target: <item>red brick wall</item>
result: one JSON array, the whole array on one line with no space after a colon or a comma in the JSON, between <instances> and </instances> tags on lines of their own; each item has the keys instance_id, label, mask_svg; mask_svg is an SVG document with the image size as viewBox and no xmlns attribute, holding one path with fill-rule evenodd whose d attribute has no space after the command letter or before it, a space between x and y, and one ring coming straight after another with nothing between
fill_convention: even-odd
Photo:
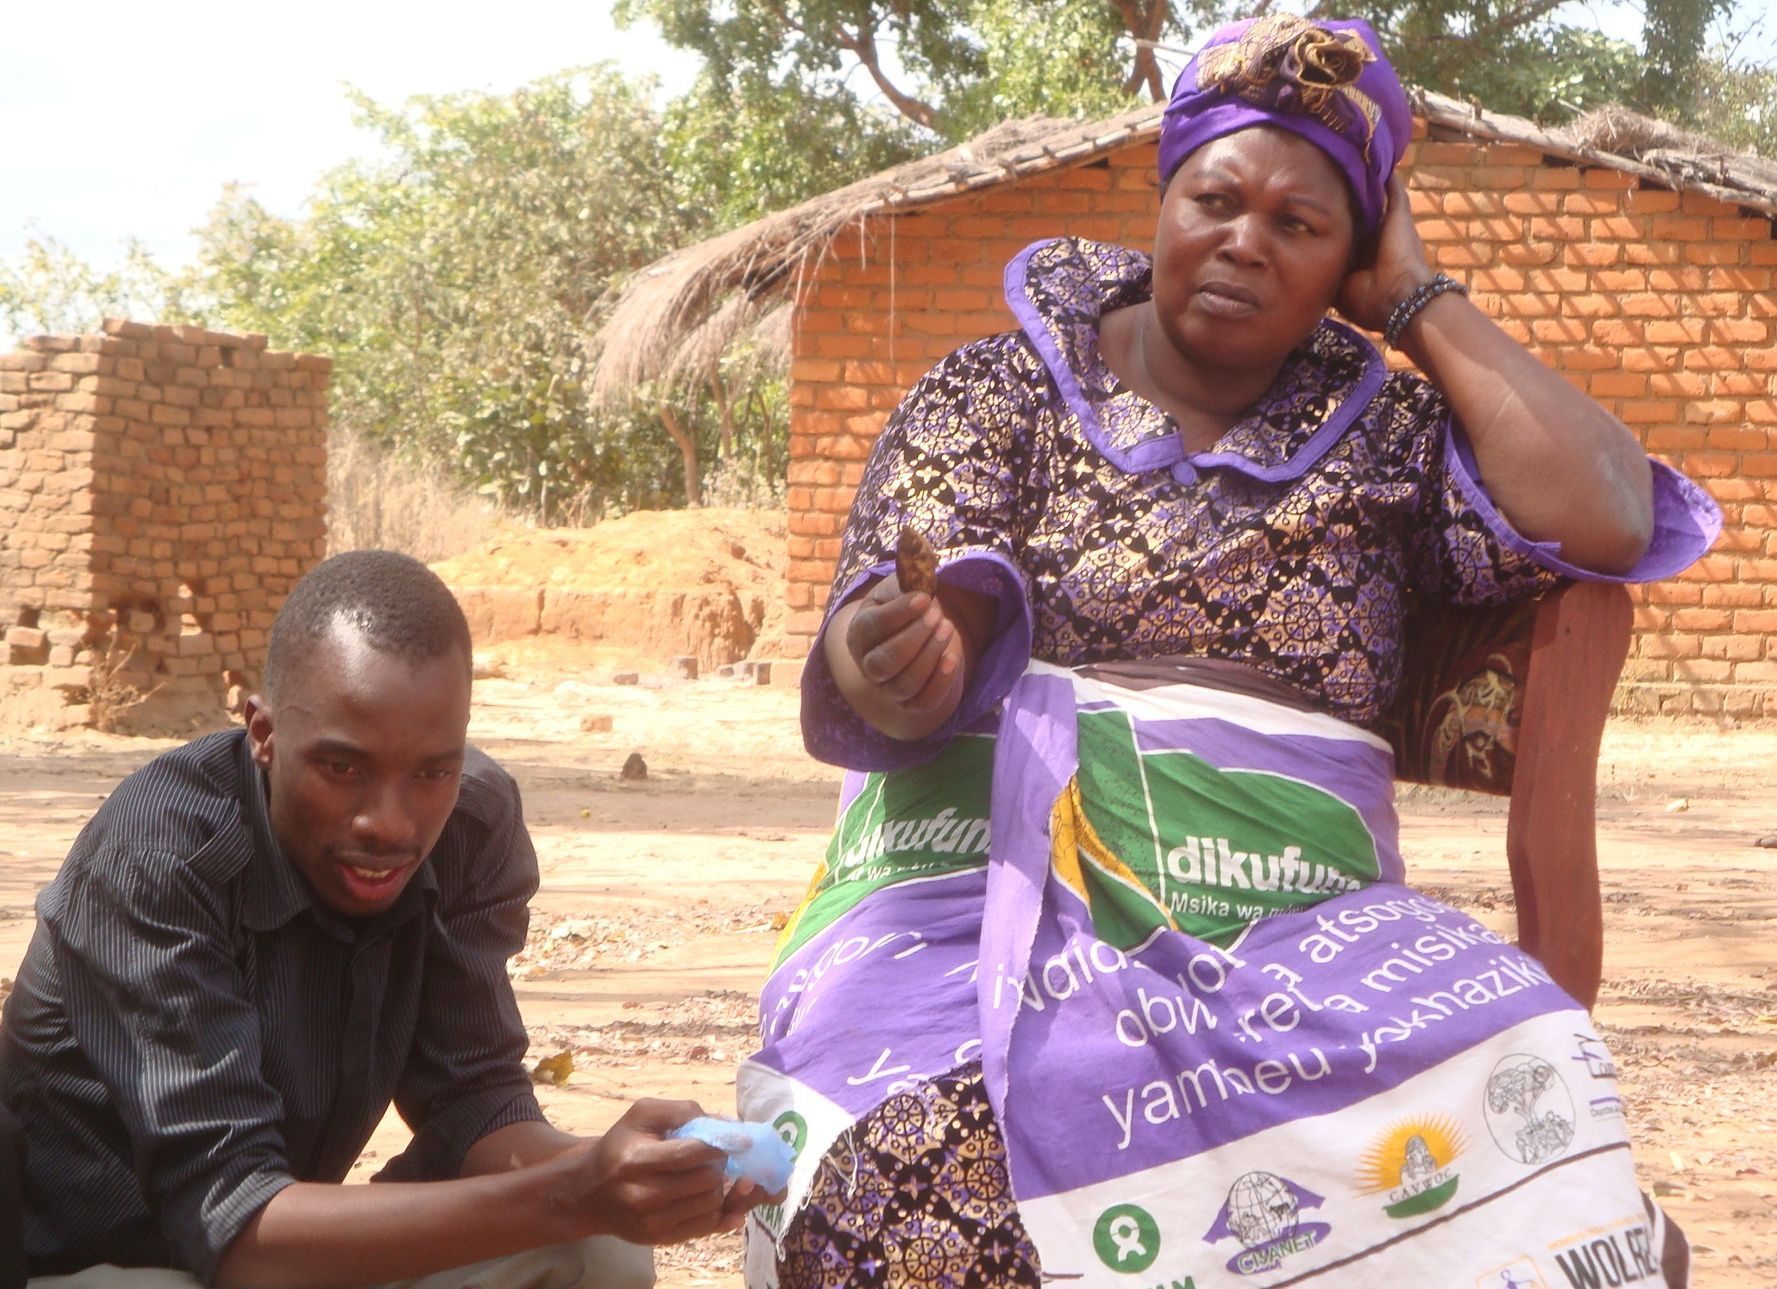
<instances>
[{"instance_id":1,"label":"red brick wall","mask_svg":"<svg viewBox=\"0 0 1777 1289\"><path fill-rule=\"evenodd\" d=\"M325 403L331 360L266 350L266 338L113 321L103 335L35 337L0 363L0 721L64 726L94 722L117 728L163 728L219 718L256 684L270 623L294 581L325 554Z\"/></svg>"},{"instance_id":2,"label":"red brick wall","mask_svg":"<svg viewBox=\"0 0 1777 1289\"><path fill-rule=\"evenodd\" d=\"M1475 301L1542 358L1623 419L1655 453L1698 479L1722 503L1727 525L1716 551L1680 579L1637 591L1636 635L1619 699L1629 709L1777 716L1777 240L1772 221L1698 194L1645 186L1623 170L1572 165L1521 145L1491 144L1424 126L1405 163L1419 226L1437 266L1471 285ZM1013 325L1000 293L1001 268L1024 244L1067 233L1149 248L1157 207L1152 144L1131 147L1085 167L1044 174L914 213L873 219L840 239L803 291L793 346L788 589L793 640L804 647L818 628L846 514L874 436L904 390L952 347Z\"/></svg>"}]
</instances>

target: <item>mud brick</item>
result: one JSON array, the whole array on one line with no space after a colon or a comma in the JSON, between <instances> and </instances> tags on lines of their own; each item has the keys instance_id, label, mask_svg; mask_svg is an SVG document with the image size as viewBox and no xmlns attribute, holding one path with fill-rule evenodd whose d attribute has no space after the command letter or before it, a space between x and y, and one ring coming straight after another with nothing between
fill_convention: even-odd
<instances>
[{"instance_id":1,"label":"mud brick","mask_svg":"<svg viewBox=\"0 0 1777 1289\"><path fill-rule=\"evenodd\" d=\"M96 375L104 369L105 361L99 354L75 351L58 353L51 360L50 369L80 375Z\"/></svg>"},{"instance_id":2,"label":"mud brick","mask_svg":"<svg viewBox=\"0 0 1777 1289\"><path fill-rule=\"evenodd\" d=\"M139 382L122 378L113 374L100 374L81 377L76 383L76 391L114 398L133 398L138 394Z\"/></svg>"}]
</instances>

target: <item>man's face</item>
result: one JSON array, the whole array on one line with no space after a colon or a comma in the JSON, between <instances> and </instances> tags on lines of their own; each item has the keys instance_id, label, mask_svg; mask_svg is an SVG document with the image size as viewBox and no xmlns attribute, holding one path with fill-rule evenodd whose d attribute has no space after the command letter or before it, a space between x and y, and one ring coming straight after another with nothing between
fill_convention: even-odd
<instances>
[{"instance_id":1,"label":"man's face","mask_svg":"<svg viewBox=\"0 0 1777 1289\"><path fill-rule=\"evenodd\" d=\"M270 819L281 846L324 903L348 917L366 916L390 908L432 849L457 801L471 700L467 661L458 650L417 663L377 651L350 627L336 626L284 681L275 707L256 695L245 711L253 757L267 774Z\"/></svg>"}]
</instances>

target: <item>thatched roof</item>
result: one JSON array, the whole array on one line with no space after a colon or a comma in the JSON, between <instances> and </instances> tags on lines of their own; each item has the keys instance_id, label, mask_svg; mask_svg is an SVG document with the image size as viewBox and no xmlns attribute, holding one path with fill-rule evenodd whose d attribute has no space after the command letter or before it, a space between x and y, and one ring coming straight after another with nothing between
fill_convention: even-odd
<instances>
[{"instance_id":1,"label":"thatched roof","mask_svg":"<svg viewBox=\"0 0 1777 1289\"><path fill-rule=\"evenodd\" d=\"M1705 136L1689 132L1620 107L1609 107L1584 115L1558 133L1586 151L1565 154L1633 171L1680 190L1693 189L1777 218L1777 162L1734 150Z\"/></svg>"},{"instance_id":2,"label":"thatched roof","mask_svg":"<svg viewBox=\"0 0 1777 1289\"><path fill-rule=\"evenodd\" d=\"M596 358L592 395L596 402L620 402L636 387L661 380L671 383L698 368L683 355L689 346L705 353L712 344L719 351L765 309L795 297L797 286L847 224L888 209L911 209L1018 176L1089 158L1157 132L1158 109L1144 107L1091 126L1036 116L1007 122L955 148L905 163L668 255L630 277L591 344Z\"/></svg>"},{"instance_id":3,"label":"thatched roof","mask_svg":"<svg viewBox=\"0 0 1777 1289\"><path fill-rule=\"evenodd\" d=\"M739 292L728 295L704 320L675 344L659 376L669 387L693 386L707 380L722 358L741 341L750 343L752 366L782 370L790 358L793 302L772 291L750 294Z\"/></svg>"},{"instance_id":4,"label":"thatched roof","mask_svg":"<svg viewBox=\"0 0 1777 1289\"><path fill-rule=\"evenodd\" d=\"M1157 103L1094 122L1063 121L1037 116L1007 122L957 147L889 169L671 254L638 272L623 286L591 346L595 357L594 400L621 403L634 388L652 381L678 382L699 369L775 305L794 300L799 285L846 226L883 212L915 210L1030 175L1088 162L1125 147L1157 140L1163 107ZM1670 188L1694 191L1777 218L1777 165L1619 108L1593 113L1568 127L1546 129L1522 118L1498 114L1430 91L1413 91L1414 112L1431 124L1481 140L1523 144L1573 162L1615 168Z\"/></svg>"}]
</instances>

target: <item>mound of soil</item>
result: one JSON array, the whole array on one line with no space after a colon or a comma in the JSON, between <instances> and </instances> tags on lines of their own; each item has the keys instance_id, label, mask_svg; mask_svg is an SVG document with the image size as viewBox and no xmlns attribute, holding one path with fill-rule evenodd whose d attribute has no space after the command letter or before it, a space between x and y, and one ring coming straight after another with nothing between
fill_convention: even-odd
<instances>
[{"instance_id":1,"label":"mound of soil","mask_svg":"<svg viewBox=\"0 0 1777 1289\"><path fill-rule=\"evenodd\" d=\"M556 642L590 646L615 658L662 662L684 655L694 656L707 668L780 651L785 616L786 528L783 512L706 508L680 511L637 512L584 529L531 530L503 534L474 551L433 565L461 602L478 646L545 638Z\"/></svg>"}]
</instances>

